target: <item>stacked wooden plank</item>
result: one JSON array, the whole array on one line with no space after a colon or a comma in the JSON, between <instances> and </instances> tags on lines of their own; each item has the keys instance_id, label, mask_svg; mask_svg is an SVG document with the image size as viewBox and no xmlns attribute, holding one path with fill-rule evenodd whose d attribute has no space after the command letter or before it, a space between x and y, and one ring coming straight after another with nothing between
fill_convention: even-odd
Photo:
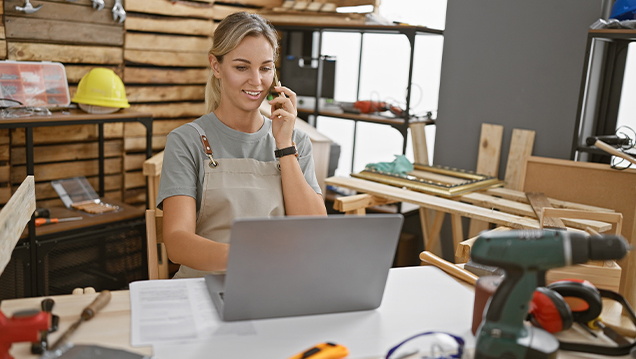
<instances>
[{"instance_id":1,"label":"stacked wooden plank","mask_svg":"<svg viewBox=\"0 0 636 359\"><path fill-rule=\"evenodd\" d=\"M105 7L99 11L93 8L90 0L79 0L72 2L57 0L44 0L31 4L35 7L43 5L37 12L28 14L17 10L15 6L24 7L24 0L5 0L3 4L7 59L21 61L45 61L60 62L65 65L68 81L72 92L82 76L95 67L107 67L122 75L124 31L123 24L115 21L110 10L114 6L115 0L105 0ZM98 125L80 125L48 128L35 128L34 133L34 151L37 206L62 205L51 185L49 181L76 176L86 176L95 189L99 190L98 177L98 151L97 147ZM106 144L106 174L105 183L106 197L121 200L122 195L123 141L123 124L104 125ZM0 146L10 145L10 181L14 186L20 183L26 174L25 158L25 129L12 129L8 138L0 133ZM2 193L2 179L0 174L0 193ZM0 172L3 167L0 158Z\"/></svg>"},{"instance_id":2,"label":"stacked wooden plank","mask_svg":"<svg viewBox=\"0 0 636 359\"><path fill-rule=\"evenodd\" d=\"M320 23L329 24L345 22L349 24L355 24L360 25L366 23L366 15L354 12L337 13L337 9L341 7L348 7L364 5L372 5L374 10L370 11L376 13L379 11L380 0L285 0L280 6L260 11L259 13L273 22L278 23L303 23L310 19L312 23Z\"/></svg>"}]
</instances>

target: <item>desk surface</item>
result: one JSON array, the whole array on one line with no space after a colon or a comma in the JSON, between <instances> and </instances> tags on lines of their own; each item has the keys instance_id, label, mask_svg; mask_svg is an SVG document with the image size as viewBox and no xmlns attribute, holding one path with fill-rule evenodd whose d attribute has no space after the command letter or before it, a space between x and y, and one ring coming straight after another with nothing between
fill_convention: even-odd
<instances>
[{"instance_id":1,"label":"desk surface","mask_svg":"<svg viewBox=\"0 0 636 359\"><path fill-rule=\"evenodd\" d=\"M114 291L111 302L91 320L84 323L72 336L72 341L77 344L94 344L123 349L146 355L152 354L152 347L146 347L134 348L130 346L130 298L129 291ZM60 330L50 336L50 340L54 340L79 317L81 310L93 300L96 295L68 295L51 297L56 301L52 312L60 316ZM385 300L392 301L397 294L404 290L415 295L419 293L428 293L440 297L444 296L436 294L441 292L444 288L435 288L435 290L410 287L406 288L401 281L408 277L413 278L412 274L431 276L447 275L436 269L431 267L412 267L406 271L399 269L401 274L411 272L409 276L402 275L390 277L385 294ZM0 306L5 315L9 316L16 311L30 309L39 308L42 298L26 298L3 301ZM180 353L179 357L185 358L192 357L210 357L210 351L215 349L206 347L207 343L198 342L172 348L172 352ZM10 352L16 359L25 358L37 358L30 354L30 343L15 343ZM383 321L381 317L390 314L391 316L400 314L397 308L386 309L382 307L375 311L371 311L371 315ZM592 358L597 356L567 352L560 352L558 358ZM441 303L442 299L435 308L429 308L432 318L441 315L447 318L452 317L453 313L434 314L446 303ZM416 318L404 321L405 326L421 323L422 329L426 330L431 324ZM250 338L228 338L227 341L249 346ZM449 277L444 279L455 291L459 286ZM334 333L356 327L356 323L352 323L348 328L332 328ZM456 312L466 314L466 307ZM165 355L158 355L159 359L171 356ZM461 319L458 323L463 325L466 320ZM361 357L351 355L352 359ZM254 321L257 328L260 323ZM287 337L285 341L289 342L291 338ZM316 343L325 339L316 339ZM383 336L390 334L382 332ZM392 269L392 274L397 273ZM465 292L470 296L470 291ZM306 343L302 343L303 349ZM470 286L465 287L472 290Z\"/></svg>"}]
</instances>

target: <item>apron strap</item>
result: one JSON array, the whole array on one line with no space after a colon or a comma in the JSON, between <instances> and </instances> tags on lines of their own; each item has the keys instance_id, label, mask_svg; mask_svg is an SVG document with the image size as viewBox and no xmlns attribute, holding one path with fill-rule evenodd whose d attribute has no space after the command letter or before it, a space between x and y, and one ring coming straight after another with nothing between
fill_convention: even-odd
<instances>
[{"instance_id":1,"label":"apron strap","mask_svg":"<svg viewBox=\"0 0 636 359\"><path fill-rule=\"evenodd\" d=\"M196 129L200 136L204 152L206 155L210 160L210 167L214 168L218 166L218 162L215 161L213 157L213 153L211 149L211 147L203 129L198 124L192 122L188 123L186 123Z\"/></svg>"}]
</instances>

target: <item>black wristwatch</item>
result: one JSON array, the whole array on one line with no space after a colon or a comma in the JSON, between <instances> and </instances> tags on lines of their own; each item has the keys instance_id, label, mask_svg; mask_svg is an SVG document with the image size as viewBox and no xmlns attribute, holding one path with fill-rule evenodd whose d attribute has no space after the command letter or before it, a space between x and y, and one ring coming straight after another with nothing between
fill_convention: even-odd
<instances>
[{"instance_id":1,"label":"black wristwatch","mask_svg":"<svg viewBox=\"0 0 636 359\"><path fill-rule=\"evenodd\" d=\"M289 155L294 155L298 158L298 154L295 143L293 143L293 145L289 147L281 149L276 149L274 152L276 158L278 158Z\"/></svg>"}]
</instances>

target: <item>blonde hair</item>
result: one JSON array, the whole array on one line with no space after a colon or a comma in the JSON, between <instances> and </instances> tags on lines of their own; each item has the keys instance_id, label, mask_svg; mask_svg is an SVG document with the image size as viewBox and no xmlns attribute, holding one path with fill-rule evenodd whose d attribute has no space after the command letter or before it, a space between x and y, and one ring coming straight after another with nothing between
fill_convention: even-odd
<instances>
[{"instance_id":1,"label":"blonde hair","mask_svg":"<svg viewBox=\"0 0 636 359\"><path fill-rule=\"evenodd\" d=\"M273 49L274 61L276 60L278 53L278 42L277 33L269 22L258 15L245 12L237 12L228 16L220 22L213 35L213 45L207 54L214 55L219 62L222 63L224 55L236 48L246 36L252 36L257 37L262 36L269 42ZM210 71L206 87L205 94L206 113L210 113L218 108L221 98L221 84L219 79L215 77L212 71Z\"/></svg>"}]
</instances>

